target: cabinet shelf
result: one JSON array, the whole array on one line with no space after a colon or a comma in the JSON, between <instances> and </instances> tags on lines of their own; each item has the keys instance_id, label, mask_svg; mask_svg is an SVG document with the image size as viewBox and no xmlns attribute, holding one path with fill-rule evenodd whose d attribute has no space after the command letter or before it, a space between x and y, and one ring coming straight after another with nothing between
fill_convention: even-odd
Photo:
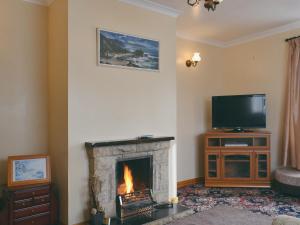
<instances>
[{"instance_id":1,"label":"cabinet shelf","mask_svg":"<svg viewBox=\"0 0 300 225\"><path fill-rule=\"evenodd\" d=\"M269 134L263 132L263 136L256 136L260 134L254 133L248 133L248 135L242 135L238 133L232 133L235 135L225 135L231 133L217 133L215 134L219 136L212 136L207 138L206 141L206 148L268 148L269 146ZM215 132L211 132L212 135ZM218 134L222 134L222 136L220 135Z\"/></svg>"}]
</instances>

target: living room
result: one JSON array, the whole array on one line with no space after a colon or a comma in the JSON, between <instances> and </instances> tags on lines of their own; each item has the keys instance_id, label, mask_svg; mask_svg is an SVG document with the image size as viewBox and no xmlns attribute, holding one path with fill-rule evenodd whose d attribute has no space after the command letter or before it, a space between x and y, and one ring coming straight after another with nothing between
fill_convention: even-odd
<instances>
[{"instance_id":1,"label":"living room","mask_svg":"<svg viewBox=\"0 0 300 225\"><path fill-rule=\"evenodd\" d=\"M55 186L58 194L59 222L65 225L83 224L91 218L91 191L90 180L95 174L91 174L91 155L87 154L87 141L99 150L110 142L121 140L131 140L136 145L149 141L154 136L158 143L145 151L155 159L153 148L158 148L157 153L167 148L168 158L166 163L167 180L161 180L161 186L167 185L168 200L179 203L206 217L215 207L204 201L216 200L215 195L205 196L199 192L213 190L230 192L233 197L240 197L242 191L259 193L257 199L263 201L265 188L216 189L203 186L205 174L205 133L212 131L212 96L265 94L266 100L266 127L261 131L270 132L270 159L271 179L284 162L284 139L286 135L286 122L289 76L289 43L284 40L300 36L299 2L295 0L268 2L254 1L224 0L208 11L204 4L205 0L201 0L198 5L189 5L187 1L145 0L70 0L3 0L0 8L1 46L0 58L1 86L0 184L6 189L9 177L8 156L49 155L51 164L51 181ZM107 65L101 61L101 33L106 31L158 44L158 64L155 69L135 68L129 66ZM259 213L266 209L263 204L256 203L261 210L251 216L254 210L238 205L228 208L243 208L246 218L265 216L262 220L270 221L282 214L291 214L273 209L272 213ZM294 217L300 217L300 205L297 197L287 195ZM186 63L198 51L202 60L188 67ZM194 224L224 224L220 221L213 223L198 222ZM299 147L293 158L299 158ZM126 152L128 147L121 148L120 152ZM5 217L11 212L5 208ZM166 159L162 152L158 158ZM216 217L218 212L212 211L212 215ZM181 224L193 224L190 220ZM106 217L114 217L106 212ZM299 183L299 170L296 174ZM10 221L6 224L19 224ZM158 137L170 137L162 140ZM187 195L194 198L187 200Z\"/></svg>"}]
</instances>

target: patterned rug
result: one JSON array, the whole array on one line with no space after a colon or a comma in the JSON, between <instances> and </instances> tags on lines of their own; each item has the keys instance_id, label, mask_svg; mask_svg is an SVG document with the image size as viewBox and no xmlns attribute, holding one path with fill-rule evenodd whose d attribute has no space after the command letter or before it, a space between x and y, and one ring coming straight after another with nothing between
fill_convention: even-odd
<instances>
[{"instance_id":1,"label":"patterned rug","mask_svg":"<svg viewBox=\"0 0 300 225\"><path fill-rule=\"evenodd\" d=\"M270 189L246 188L205 188L201 183L196 185L192 185L178 190L180 204L194 209L195 212L206 211L204 210L210 209L216 206L224 205L236 208L242 209L246 209L253 212L271 216L274 217L278 215L288 215L300 218L300 200L299 198L287 196L276 192Z\"/></svg>"},{"instance_id":2,"label":"patterned rug","mask_svg":"<svg viewBox=\"0 0 300 225\"><path fill-rule=\"evenodd\" d=\"M238 209L226 206L217 206L211 209L201 212L172 222L167 225L271 225L273 220L270 216L258 214L254 214L247 210L242 209Z\"/></svg>"}]
</instances>

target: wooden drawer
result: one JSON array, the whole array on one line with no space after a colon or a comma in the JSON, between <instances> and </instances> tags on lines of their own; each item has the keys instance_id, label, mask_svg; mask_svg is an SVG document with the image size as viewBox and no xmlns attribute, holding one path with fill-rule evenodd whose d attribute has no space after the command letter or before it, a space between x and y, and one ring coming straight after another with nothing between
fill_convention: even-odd
<instances>
[{"instance_id":1,"label":"wooden drawer","mask_svg":"<svg viewBox=\"0 0 300 225\"><path fill-rule=\"evenodd\" d=\"M50 202L50 195L46 195L42 196L39 196L27 199L22 200L14 201L13 209L15 210L22 209L38 205L45 204Z\"/></svg>"},{"instance_id":2,"label":"wooden drawer","mask_svg":"<svg viewBox=\"0 0 300 225\"><path fill-rule=\"evenodd\" d=\"M31 189L19 191L16 191L13 196L14 200L20 200L30 198L37 196L39 196L48 195L50 191L49 186L47 186L37 189Z\"/></svg>"},{"instance_id":3,"label":"wooden drawer","mask_svg":"<svg viewBox=\"0 0 300 225\"><path fill-rule=\"evenodd\" d=\"M13 224L16 225L50 225L50 215L49 213L45 213L38 216L30 217L28 218L15 220Z\"/></svg>"},{"instance_id":4,"label":"wooden drawer","mask_svg":"<svg viewBox=\"0 0 300 225\"><path fill-rule=\"evenodd\" d=\"M49 203L47 204L41 205L24 209L16 210L14 212L14 219L18 219L20 218L32 216L44 213L50 212L50 205Z\"/></svg>"},{"instance_id":5,"label":"wooden drawer","mask_svg":"<svg viewBox=\"0 0 300 225\"><path fill-rule=\"evenodd\" d=\"M38 205L48 203L50 202L50 195L45 195L41 196L38 196L33 198L33 205Z\"/></svg>"},{"instance_id":6,"label":"wooden drawer","mask_svg":"<svg viewBox=\"0 0 300 225\"><path fill-rule=\"evenodd\" d=\"M13 202L13 206L14 210L25 208L33 206L33 199L31 198L29 198L27 199L15 201Z\"/></svg>"}]
</instances>

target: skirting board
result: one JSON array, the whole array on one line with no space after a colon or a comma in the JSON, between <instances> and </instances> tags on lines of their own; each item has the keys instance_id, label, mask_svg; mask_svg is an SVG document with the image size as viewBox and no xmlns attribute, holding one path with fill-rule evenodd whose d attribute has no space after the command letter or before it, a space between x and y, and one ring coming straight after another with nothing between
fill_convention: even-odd
<instances>
[{"instance_id":1,"label":"skirting board","mask_svg":"<svg viewBox=\"0 0 300 225\"><path fill-rule=\"evenodd\" d=\"M181 188L186 187L186 186L196 184L205 182L204 181L204 177L200 177L192 179L191 179L178 182L177 184L177 188Z\"/></svg>"}]
</instances>

